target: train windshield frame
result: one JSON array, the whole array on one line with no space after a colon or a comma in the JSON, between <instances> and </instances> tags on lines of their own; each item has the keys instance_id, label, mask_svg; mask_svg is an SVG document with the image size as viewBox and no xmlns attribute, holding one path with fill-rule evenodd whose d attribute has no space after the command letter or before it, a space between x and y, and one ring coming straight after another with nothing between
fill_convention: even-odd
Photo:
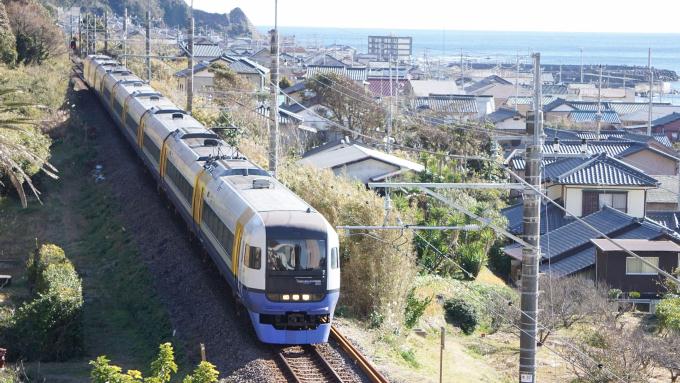
<instances>
[{"instance_id":1,"label":"train windshield frame","mask_svg":"<svg viewBox=\"0 0 680 383\"><path fill-rule=\"evenodd\" d=\"M316 271L325 270L327 265L327 241L324 239L303 239L293 238L281 239L276 238L267 240L267 267L268 271L281 272Z\"/></svg>"}]
</instances>

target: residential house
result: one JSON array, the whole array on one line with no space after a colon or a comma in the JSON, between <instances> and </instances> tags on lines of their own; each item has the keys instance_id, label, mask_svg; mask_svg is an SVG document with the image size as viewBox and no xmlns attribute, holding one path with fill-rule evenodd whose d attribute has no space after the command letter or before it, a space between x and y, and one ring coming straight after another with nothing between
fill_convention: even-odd
<instances>
[{"instance_id":1,"label":"residential house","mask_svg":"<svg viewBox=\"0 0 680 383\"><path fill-rule=\"evenodd\" d=\"M674 112L668 115L655 119L652 123L652 129L653 133L658 133L665 134L672 142L676 142L680 141L680 112Z\"/></svg>"},{"instance_id":2,"label":"residential house","mask_svg":"<svg viewBox=\"0 0 680 383\"><path fill-rule=\"evenodd\" d=\"M511 132L526 132L526 117L521 114L517 110L505 108L500 108L492 113L488 114L485 118L485 120L494 124L496 130Z\"/></svg>"},{"instance_id":3,"label":"residential house","mask_svg":"<svg viewBox=\"0 0 680 383\"><path fill-rule=\"evenodd\" d=\"M509 108L514 109L516 108L522 115L526 115L528 111L532 110L533 106L534 98L531 96L512 96L508 98L503 106ZM542 105L546 105L556 100L558 96L544 95L542 99Z\"/></svg>"},{"instance_id":4,"label":"residential house","mask_svg":"<svg viewBox=\"0 0 680 383\"><path fill-rule=\"evenodd\" d=\"M207 91L214 85L214 75L210 70L210 65L216 63L220 63L231 69L238 75L247 80L253 90L263 90L269 86L269 69L262 66L244 57L236 57L223 55L208 61L203 61L197 64L192 68L194 75L194 88L196 92ZM178 89L183 91L187 85L188 79L191 73L191 69L183 69L175 74Z\"/></svg>"},{"instance_id":5,"label":"residential house","mask_svg":"<svg viewBox=\"0 0 680 383\"><path fill-rule=\"evenodd\" d=\"M280 142L283 147L296 148L299 154L303 153L305 148L309 147L318 143L318 138L316 129L305 125L303 117L285 108L279 108L277 117L279 125L279 136ZM270 120L270 106L262 104L256 108L257 114L264 120Z\"/></svg>"},{"instance_id":6,"label":"residential house","mask_svg":"<svg viewBox=\"0 0 680 383\"><path fill-rule=\"evenodd\" d=\"M336 124L331 121L333 114L331 110L322 104L318 103L316 98L303 101L282 106L280 107L298 116L303 120L304 126L316 130L316 138L315 142L333 142L338 141L345 136L345 131L338 128Z\"/></svg>"},{"instance_id":7,"label":"residential house","mask_svg":"<svg viewBox=\"0 0 680 383\"><path fill-rule=\"evenodd\" d=\"M410 79L409 82L413 97L425 97L434 94L460 94L460 89L454 80L418 80Z\"/></svg>"},{"instance_id":8,"label":"residential house","mask_svg":"<svg viewBox=\"0 0 680 383\"><path fill-rule=\"evenodd\" d=\"M638 292L641 298L658 299L665 292L662 287L663 277L656 268L671 273L680 266L680 240L672 235L655 239L614 239L613 242L605 239L591 239L596 249L595 275L597 281L613 288L619 289L625 293ZM622 249L630 251L642 258L650 264L645 263L640 259L631 255Z\"/></svg>"},{"instance_id":9,"label":"residential house","mask_svg":"<svg viewBox=\"0 0 680 383\"><path fill-rule=\"evenodd\" d=\"M679 175L654 175L653 177L659 181L660 184L658 189L652 189L648 191L646 203L648 212L675 212L680 211L679 198L680 188Z\"/></svg>"},{"instance_id":10,"label":"residential house","mask_svg":"<svg viewBox=\"0 0 680 383\"><path fill-rule=\"evenodd\" d=\"M600 238L602 233L611 238L620 239L645 239L650 240L665 239L675 235L669 230L649 219L635 217L612 207L605 206L601 209L582 218L590 227L575 219L555 229L548 231L541 235L540 242L542 258L540 260L539 271L557 278L578 275L596 280L596 246L590 240ZM511 257L511 278L516 281L520 279L521 273L522 245L512 244L504 247L504 252Z\"/></svg>"},{"instance_id":11,"label":"residential house","mask_svg":"<svg viewBox=\"0 0 680 383\"><path fill-rule=\"evenodd\" d=\"M218 44L210 43L204 44L193 44L193 58L194 62L208 61L212 60L221 56L223 52L222 51ZM188 45L183 42L180 51L180 57L188 57Z\"/></svg>"},{"instance_id":12,"label":"residential house","mask_svg":"<svg viewBox=\"0 0 680 383\"><path fill-rule=\"evenodd\" d=\"M408 172L420 172L424 170L424 166L358 143L351 143L344 141L338 142L332 142L311 150L305 154L298 163L321 169L331 169L336 175L340 175L357 180L365 184L384 180L389 177L397 177Z\"/></svg>"},{"instance_id":13,"label":"residential house","mask_svg":"<svg viewBox=\"0 0 680 383\"><path fill-rule=\"evenodd\" d=\"M445 119L462 120L475 120L482 116L486 115L488 110L480 110L479 105L475 96L461 95L431 95L426 97L417 97L410 99L410 107L412 111L419 113L433 113Z\"/></svg>"}]
</instances>

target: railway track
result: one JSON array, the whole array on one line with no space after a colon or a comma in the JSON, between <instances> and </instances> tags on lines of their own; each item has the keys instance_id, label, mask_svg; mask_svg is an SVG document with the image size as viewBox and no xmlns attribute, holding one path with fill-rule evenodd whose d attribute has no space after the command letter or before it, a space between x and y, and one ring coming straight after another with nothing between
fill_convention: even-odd
<instances>
[{"instance_id":1,"label":"railway track","mask_svg":"<svg viewBox=\"0 0 680 383\"><path fill-rule=\"evenodd\" d=\"M340 350L330 345L311 345L286 347L280 350L277 355L279 367L287 381L299 383L346 383L362 381L345 361L340 352L344 353L352 362L361 369L368 381L375 383L388 383L388 381L334 326L331 331L332 340L339 345Z\"/></svg>"}]
</instances>

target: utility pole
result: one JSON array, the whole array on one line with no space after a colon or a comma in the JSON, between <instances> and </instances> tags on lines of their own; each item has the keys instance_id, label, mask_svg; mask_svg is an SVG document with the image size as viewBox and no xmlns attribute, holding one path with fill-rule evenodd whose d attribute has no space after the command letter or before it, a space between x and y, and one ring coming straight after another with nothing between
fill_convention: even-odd
<instances>
[{"instance_id":1,"label":"utility pole","mask_svg":"<svg viewBox=\"0 0 680 383\"><path fill-rule=\"evenodd\" d=\"M104 53L108 55L108 43L109 39L108 22L108 13L106 10L104 13Z\"/></svg>"},{"instance_id":2,"label":"utility pole","mask_svg":"<svg viewBox=\"0 0 680 383\"><path fill-rule=\"evenodd\" d=\"M90 30L89 26L89 22L90 18L88 13L85 16L85 32L86 44L85 56L89 55L90 51L90 35L89 30Z\"/></svg>"},{"instance_id":3,"label":"utility pole","mask_svg":"<svg viewBox=\"0 0 680 383\"><path fill-rule=\"evenodd\" d=\"M271 91L270 112L270 117L272 121L269 127L269 170L272 176L276 177L278 162L279 126L278 119L278 88L279 74L278 31L278 0L274 0L275 12L274 28L271 35L271 45L270 49L271 55L271 82L270 87Z\"/></svg>"},{"instance_id":4,"label":"utility pole","mask_svg":"<svg viewBox=\"0 0 680 383\"><path fill-rule=\"evenodd\" d=\"M123 53L124 65L127 66L127 47L128 25L128 11L126 7L124 10L123 31Z\"/></svg>"},{"instance_id":5,"label":"utility pole","mask_svg":"<svg viewBox=\"0 0 680 383\"><path fill-rule=\"evenodd\" d=\"M541 196L530 187L525 187L523 193L523 240L532 247L524 246L522 251L521 288L521 303L519 379L519 383L536 383L536 368L538 293L538 273L540 254L540 206ZM531 143L527 145L525 154L526 168L525 179L528 184L538 189L541 187L541 173L543 128L540 53L532 54L534 73L534 99L533 124L527 117L527 134L531 135Z\"/></svg>"},{"instance_id":6,"label":"utility pole","mask_svg":"<svg viewBox=\"0 0 680 383\"><path fill-rule=\"evenodd\" d=\"M186 110L191 114L193 110L194 76L193 65L194 43L194 30L195 26L193 14L193 0L191 0L190 11L188 23L188 52L187 67L189 71L189 74L186 92L187 92L187 101Z\"/></svg>"},{"instance_id":7,"label":"utility pole","mask_svg":"<svg viewBox=\"0 0 680 383\"><path fill-rule=\"evenodd\" d=\"M151 62L150 57L151 53L150 48L150 32L151 16L150 7L146 13L146 33L145 46L146 60L147 80L150 84L152 75L151 68Z\"/></svg>"},{"instance_id":8,"label":"utility pole","mask_svg":"<svg viewBox=\"0 0 680 383\"><path fill-rule=\"evenodd\" d=\"M580 48L580 83L583 84L584 82L583 63L583 50L584 49Z\"/></svg>"},{"instance_id":9,"label":"utility pole","mask_svg":"<svg viewBox=\"0 0 680 383\"><path fill-rule=\"evenodd\" d=\"M599 71L598 94L598 98L596 118L597 129L596 132L597 136L596 140L600 141L601 123L602 120L601 101L602 77L603 73L603 67L601 64L599 67Z\"/></svg>"},{"instance_id":10,"label":"utility pole","mask_svg":"<svg viewBox=\"0 0 680 383\"><path fill-rule=\"evenodd\" d=\"M93 54L97 55L97 16L95 15L93 15L93 37L92 50Z\"/></svg>"},{"instance_id":11,"label":"utility pole","mask_svg":"<svg viewBox=\"0 0 680 383\"><path fill-rule=\"evenodd\" d=\"M82 16L80 12L79 11L78 18L78 47L77 47L81 56L82 56L82 50L83 52L82 43L82 39L83 41L82 34Z\"/></svg>"},{"instance_id":12,"label":"utility pole","mask_svg":"<svg viewBox=\"0 0 680 383\"><path fill-rule=\"evenodd\" d=\"M649 82L649 94L648 92L649 99L648 114L648 118L647 135L650 136L652 135L653 103L653 91L654 73L652 68L651 53L651 48L649 48L648 55Z\"/></svg>"}]
</instances>

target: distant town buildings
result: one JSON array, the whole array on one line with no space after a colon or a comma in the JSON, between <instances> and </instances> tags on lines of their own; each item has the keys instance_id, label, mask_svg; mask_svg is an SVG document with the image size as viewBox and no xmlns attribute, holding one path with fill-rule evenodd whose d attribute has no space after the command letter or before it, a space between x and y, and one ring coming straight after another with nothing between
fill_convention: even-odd
<instances>
[{"instance_id":1,"label":"distant town buildings","mask_svg":"<svg viewBox=\"0 0 680 383\"><path fill-rule=\"evenodd\" d=\"M412 43L412 37L382 36L368 36L368 54L375 56L377 61L390 61L394 60L403 61L409 61L413 54Z\"/></svg>"}]
</instances>

